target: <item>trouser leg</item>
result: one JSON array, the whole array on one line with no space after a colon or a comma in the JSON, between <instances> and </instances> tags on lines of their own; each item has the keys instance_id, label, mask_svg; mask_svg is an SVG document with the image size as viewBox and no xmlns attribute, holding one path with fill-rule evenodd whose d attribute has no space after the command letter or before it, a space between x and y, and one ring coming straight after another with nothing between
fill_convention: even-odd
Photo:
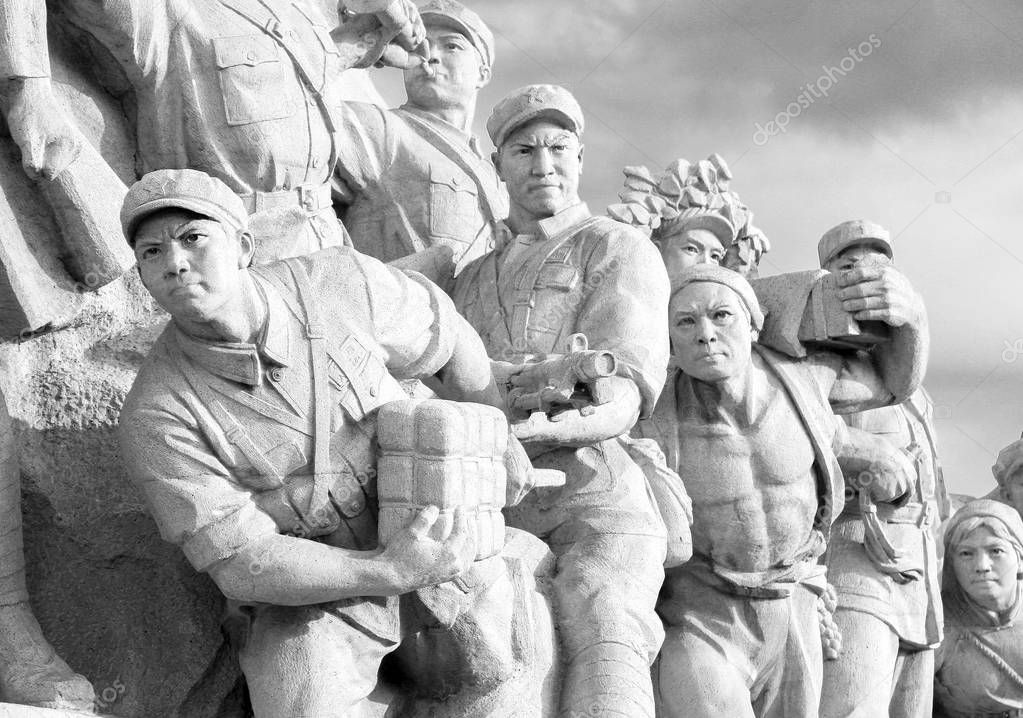
<instances>
[{"instance_id":1,"label":"trouser leg","mask_svg":"<svg viewBox=\"0 0 1023 718\"><path fill-rule=\"evenodd\" d=\"M748 677L712 642L708 642L703 635L677 627L668 627L660 656L655 665L658 686L657 703L657 718L719 718L723 716L738 718L753 718Z\"/></svg>"},{"instance_id":2,"label":"trouser leg","mask_svg":"<svg viewBox=\"0 0 1023 718\"><path fill-rule=\"evenodd\" d=\"M776 607L786 610L788 627L784 650L778 653L773 665L763 668L765 678L762 689L757 693L758 686L754 687L753 711L761 718L787 718L794 716L813 718L817 716L821 697L823 674L823 658L818 613L818 595L804 586L795 586L788 598L773 602ZM777 615L776 620L785 621L786 617Z\"/></svg>"},{"instance_id":3,"label":"trouser leg","mask_svg":"<svg viewBox=\"0 0 1023 718\"><path fill-rule=\"evenodd\" d=\"M255 718L356 718L365 707L365 701L376 685L379 666L384 656L394 649L394 644L379 639L357 628L337 615L317 607L264 606L256 609L244 644L239 654L241 666L247 681Z\"/></svg>"},{"instance_id":4,"label":"trouser leg","mask_svg":"<svg viewBox=\"0 0 1023 718\"><path fill-rule=\"evenodd\" d=\"M899 648L898 637L888 624L865 612L840 608L835 613L835 620L843 637L841 653L836 660L824 663L824 681L820 715L824 718L874 718L887 715L892 694Z\"/></svg>"},{"instance_id":5,"label":"trouser leg","mask_svg":"<svg viewBox=\"0 0 1023 718\"><path fill-rule=\"evenodd\" d=\"M554 584L555 610L565 656L561 706L561 715L565 717L597 715L636 718L652 717L654 713L650 667L663 640L663 628L654 608L663 575L664 538L613 534L586 536L559 553Z\"/></svg>"},{"instance_id":6,"label":"trouser leg","mask_svg":"<svg viewBox=\"0 0 1023 718\"><path fill-rule=\"evenodd\" d=\"M934 661L935 653L934 649L915 650L911 651L903 649L899 653L894 691L890 703L889 714L890 718L929 718L932 709L934 678Z\"/></svg>"}]
</instances>

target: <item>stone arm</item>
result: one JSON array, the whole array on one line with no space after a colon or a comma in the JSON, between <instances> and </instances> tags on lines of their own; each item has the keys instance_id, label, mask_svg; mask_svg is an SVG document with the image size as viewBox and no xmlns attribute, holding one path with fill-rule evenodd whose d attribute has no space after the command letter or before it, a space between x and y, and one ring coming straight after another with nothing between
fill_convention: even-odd
<instances>
[{"instance_id":1,"label":"stone arm","mask_svg":"<svg viewBox=\"0 0 1023 718\"><path fill-rule=\"evenodd\" d=\"M667 309L670 292L668 278L659 254L651 242L637 231L613 221L613 226L596 244L579 279L585 298L576 316L572 331L586 335L590 349L612 351L617 359L618 376L610 377L611 400L604 404L566 411L549 416L534 412L529 421L514 428L521 441L541 441L579 447L630 432L638 419L651 414L664 383L668 360Z\"/></svg>"},{"instance_id":2,"label":"stone arm","mask_svg":"<svg viewBox=\"0 0 1023 718\"><path fill-rule=\"evenodd\" d=\"M526 421L514 423L512 427L515 436L522 441L559 444L578 447L589 445L628 433L639 419L642 402L642 398L638 387L633 380L617 376L604 379L612 398L607 403L578 409L569 409L548 415L541 412L534 412Z\"/></svg>"},{"instance_id":3,"label":"stone arm","mask_svg":"<svg viewBox=\"0 0 1023 718\"><path fill-rule=\"evenodd\" d=\"M362 596L393 596L445 582L456 577L469 567L476 551L465 513L457 510L451 529L436 540L428 535L439 516L438 508L430 506L420 512L410 525L393 536L384 550L366 551L348 550L301 538L273 534L245 547L234 556L210 568L209 573L225 596L234 600L282 605L308 605Z\"/></svg>"},{"instance_id":4,"label":"stone arm","mask_svg":"<svg viewBox=\"0 0 1023 718\"><path fill-rule=\"evenodd\" d=\"M208 572L226 596L235 600L290 605L305 605L359 596L389 596L440 583L459 575L471 562L476 550L464 516L457 516L451 527L428 535L439 514L434 507L426 508L411 525L394 536L385 550L354 551L279 533L275 522L258 506L257 495L235 480L233 472L210 449L210 442L199 431L186 405L159 391L141 405L129 395L119 431L122 451L130 478L140 487L164 538L179 545L197 570Z\"/></svg>"},{"instance_id":5,"label":"stone arm","mask_svg":"<svg viewBox=\"0 0 1023 718\"><path fill-rule=\"evenodd\" d=\"M505 402L496 385L484 344L476 332L452 307L450 313L446 313L448 323L454 326L455 337L450 357L444 366L432 377L428 377L423 380L440 398L457 401L466 401L490 405L505 411ZM526 453L519 442L513 426L505 459L507 478L506 506L517 505L532 488L537 478ZM439 303L447 304L447 297L441 297Z\"/></svg>"},{"instance_id":6,"label":"stone arm","mask_svg":"<svg viewBox=\"0 0 1023 718\"><path fill-rule=\"evenodd\" d=\"M81 140L54 97L51 84L46 29L46 9L44 0L4 0L0 5L0 80L5 86L4 110L10 134L21 150L23 167L29 176L53 179L77 158L81 150Z\"/></svg>"},{"instance_id":7,"label":"stone arm","mask_svg":"<svg viewBox=\"0 0 1023 718\"><path fill-rule=\"evenodd\" d=\"M860 267L840 274L838 280L843 307L859 321L881 321L891 326L891 339L874 347L869 354L872 365L891 398L873 406L904 402L917 390L924 378L929 352L929 335L926 311L922 299L911 286L906 277L890 265L871 265ZM832 403L838 413L849 413L862 410L862 407L845 409L846 397L854 403L870 399L854 384L838 381L832 393Z\"/></svg>"},{"instance_id":8,"label":"stone arm","mask_svg":"<svg viewBox=\"0 0 1023 718\"><path fill-rule=\"evenodd\" d=\"M497 388L491 369L491 365L481 338L461 316L451 312L448 316L453 327L454 339L450 358L428 383L440 398L456 401L466 401L485 404L504 410L504 402Z\"/></svg>"},{"instance_id":9,"label":"stone arm","mask_svg":"<svg viewBox=\"0 0 1023 718\"><path fill-rule=\"evenodd\" d=\"M841 414L854 413L905 401L918 389L925 373L929 349L929 337L926 313L922 300L903 275L892 267L871 265L859 267L841 274L838 279L843 308L860 321L882 321L891 327L891 340L876 345L870 352L841 354L823 351L811 353L806 360L814 368L835 412Z\"/></svg>"}]
</instances>

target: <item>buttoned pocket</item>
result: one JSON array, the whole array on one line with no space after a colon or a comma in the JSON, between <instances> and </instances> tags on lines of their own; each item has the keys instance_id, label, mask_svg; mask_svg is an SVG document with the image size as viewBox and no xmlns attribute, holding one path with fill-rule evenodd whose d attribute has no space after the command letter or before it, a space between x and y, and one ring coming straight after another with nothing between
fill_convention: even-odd
<instances>
[{"instance_id":1,"label":"buttoned pocket","mask_svg":"<svg viewBox=\"0 0 1023 718\"><path fill-rule=\"evenodd\" d=\"M572 290L576 286L579 276L578 270L570 265L558 263L559 264L544 264L539 271L537 282L537 288L544 289L553 289L567 292Z\"/></svg>"},{"instance_id":2,"label":"buttoned pocket","mask_svg":"<svg viewBox=\"0 0 1023 718\"><path fill-rule=\"evenodd\" d=\"M330 382L338 393L338 403L351 420L358 422L384 402L383 383L387 374L387 368L380 359L366 348L361 341L353 335L348 337L337 349L329 352L328 374Z\"/></svg>"},{"instance_id":3,"label":"buttoned pocket","mask_svg":"<svg viewBox=\"0 0 1023 718\"><path fill-rule=\"evenodd\" d=\"M430 176L430 233L433 238L451 239L468 244L473 241L480 227L477 189L473 181L460 172L450 169L446 171L431 167Z\"/></svg>"},{"instance_id":4,"label":"buttoned pocket","mask_svg":"<svg viewBox=\"0 0 1023 718\"><path fill-rule=\"evenodd\" d=\"M223 99L227 124L233 126L285 118L294 115L297 103L295 95L297 82L290 61L281 60L282 51L272 39L265 35L248 35L244 36L213 38L213 45Z\"/></svg>"}]
</instances>

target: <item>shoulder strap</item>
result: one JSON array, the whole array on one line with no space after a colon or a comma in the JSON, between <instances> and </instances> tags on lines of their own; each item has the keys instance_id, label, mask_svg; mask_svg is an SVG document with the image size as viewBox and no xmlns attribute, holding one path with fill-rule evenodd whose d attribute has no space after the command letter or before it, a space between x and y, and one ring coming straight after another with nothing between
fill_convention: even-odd
<instances>
[{"instance_id":1,"label":"shoulder strap","mask_svg":"<svg viewBox=\"0 0 1023 718\"><path fill-rule=\"evenodd\" d=\"M436 148L473 180L482 201L480 205L489 224L493 225L504 218L493 196L493 188L488 186L481 175L478 167L473 163L467 160L462 149L453 144L445 135L429 125L426 121L411 112L399 108L395 113L405 120L409 127Z\"/></svg>"},{"instance_id":2,"label":"shoulder strap","mask_svg":"<svg viewBox=\"0 0 1023 718\"><path fill-rule=\"evenodd\" d=\"M592 216L561 232L550 240L546 251L535 253L527 262L520 272L515 288L511 309L512 315L509 322L509 332L513 341L522 341L526 347L528 324L535 301L534 292L542 265L557 251L574 238L598 224L602 219L596 216Z\"/></svg>"},{"instance_id":3,"label":"shoulder strap","mask_svg":"<svg viewBox=\"0 0 1023 718\"><path fill-rule=\"evenodd\" d=\"M228 442L233 445L246 457L258 474L257 476L248 476L237 480L256 490L263 491L275 489L283 485L284 478L273 464L263 454L241 424L225 408L205 377L201 376L173 339L167 346L171 357L190 385L201 403L210 411L214 419L224 433Z\"/></svg>"},{"instance_id":4,"label":"shoulder strap","mask_svg":"<svg viewBox=\"0 0 1023 718\"><path fill-rule=\"evenodd\" d=\"M297 287L299 302L304 313L306 337L309 341L313 379L312 394L314 410L314 485L306 515L314 516L318 508L327 505L331 474L331 459L329 450L331 413L327 368L327 355L324 326L320 321L319 313L308 275L301 261L294 258L285 260Z\"/></svg>"},{"instance_id":5,"label":"shoulder strap","mask_svg":"<svg viewBox=\"0 0 1023 718\"><path fill-rule=\"evenodd\" d=\"M293 45L286 33L282 31L279 19L266 7L256 7L238 0L219 0L222 4L255 26L273 39L286 53L292 61L308 91L312 96L320 110L331 138L331 151L327 167L329 172L333 172L338 156L339 137L337 126L332 112L321 93L316 80L316 75L297 47Z\"/></svg>"}]
</instances>

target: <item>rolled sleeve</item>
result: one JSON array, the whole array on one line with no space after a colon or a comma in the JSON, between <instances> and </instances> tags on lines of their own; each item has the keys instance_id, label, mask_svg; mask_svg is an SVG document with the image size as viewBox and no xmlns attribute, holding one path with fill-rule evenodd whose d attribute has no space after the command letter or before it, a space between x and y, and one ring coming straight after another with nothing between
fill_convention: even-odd
<instances>
[{"instance_id":1,"label":"rolled sleeve","mask_svg":"<svg viewBox=\"0 0 1023 718\"><path fill-rule=\"evenodd\" d=\"M648 417L652 412L665 382L669 355L667 310L670 294L669 282L661 258L646 236L623 227L610 233L604 242L597 245L586 264L585 281L590 290L576 321L576 331L585 333L592 349L606 349L614 352L618 361L618 374L634 381L642 396L641 417Z\"/></svg>"},{"instance_id":2,"label":"rolled sleeve","mask_svg":"<svg viewBox=\"0 0 1023 718\"><path fill-rule=\"evenodd\" d=\"M184 408L162 387L152 387L148 394L153 398L148 406L135 404L131 394L120 419L119 436L122 453L129 477L141 491L164 539L181 547L192 564L198 571L206 571L216 562L233 557L247 545L278 532L273 520L258 508L250 491L234 481L228 468L213 454L198 428L180 409ZM168 406L153 406L158 401Z\"/></svg>"},{"instance_id":3,"label":"rolled sleeve","mask_svg":"<svg viewBox=\"0 0 1023 718\"><path fill-rule=\"evenodd\" d=\"M363 255L360 260L366 280L366 285L371 309L370 320L374 337L387 354L387 369L398 379L418 378L435 374L451 359L458 336L458 325L461 320L450 298L438 287L425 277L415 272L402 272Z\"/></svg>"}]
</instances>

